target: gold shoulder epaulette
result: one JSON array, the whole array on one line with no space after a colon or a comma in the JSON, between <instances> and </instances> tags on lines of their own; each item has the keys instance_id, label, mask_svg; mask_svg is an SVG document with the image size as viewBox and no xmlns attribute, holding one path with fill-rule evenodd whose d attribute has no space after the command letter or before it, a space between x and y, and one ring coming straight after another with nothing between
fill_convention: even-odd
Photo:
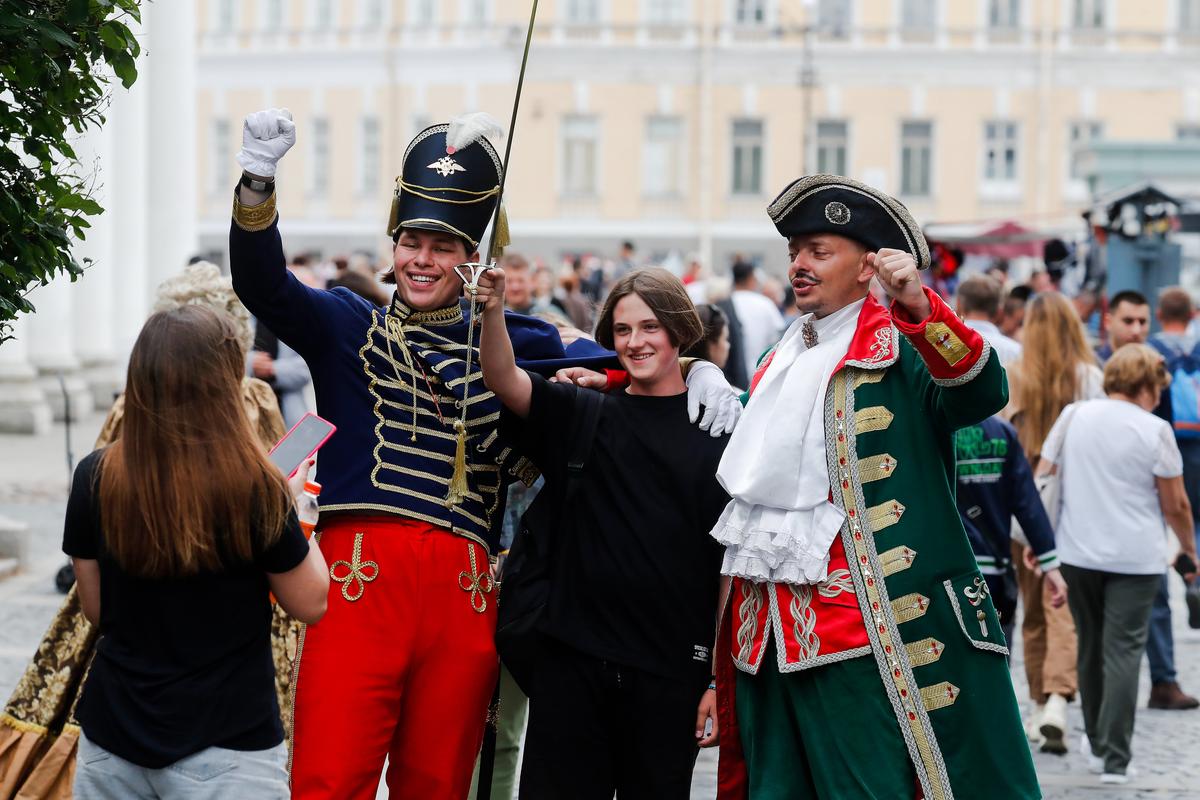
<instances>
[{"instance_id":1,"label":"gold shoulder epaulette","mask_svg":"<svg viewBox=\"0 0 1200 800\"><path fill-rule=\"evenodd\" d=\"M233 209L233 221L242 229L249 232L255 232L265 230L276 220L276 195L274 190L265 201L256 205L248 206L241 203L235 190Z\"/></svg>"}]
</instances>

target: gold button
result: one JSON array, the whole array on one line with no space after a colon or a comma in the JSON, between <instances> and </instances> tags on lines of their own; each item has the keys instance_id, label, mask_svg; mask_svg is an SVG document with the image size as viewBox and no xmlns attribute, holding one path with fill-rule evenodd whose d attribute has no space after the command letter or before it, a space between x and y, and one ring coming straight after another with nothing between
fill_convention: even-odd
<instances>
[{"instance_id":1,"label":"gold button","mask_svg":"<svg viewBox=\"0 0 1200 800\"><path fill-rule=\"evenodd\" d=\"M982 620L986 618L985 612L981 610L977 610L977 619Z\"/></svg>"}]
</instances>

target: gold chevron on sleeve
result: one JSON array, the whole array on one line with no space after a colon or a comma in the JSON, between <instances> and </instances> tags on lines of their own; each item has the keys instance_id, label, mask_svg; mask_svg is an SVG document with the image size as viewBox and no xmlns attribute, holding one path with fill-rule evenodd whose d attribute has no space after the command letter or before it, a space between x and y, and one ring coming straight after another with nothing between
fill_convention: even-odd
<instances>
[{"instance_id":1,"label":"gold chevron on sleeve","mask_svg":"<svg viewBox=\"0 0 1200 800\"><path fill-rule=\"evenodd\" d=\"M882 381L887 369L877 369L875 370L859 370L853 379L853 388L856 390L863 385L877 383Z\"/></svg>"},{"instance_id":2,"label":"gold chevron on sleeve","mask_svg":"<svg viewBox=\"0 0 1200 800\"><path fill-rule=\"evenodd\" d=\"M917 619L923 616L927 613L930 601L927 597L916 592L899 597L891 602L892 608L898 623L903 623Z\"/></svg>"},{"instance_id":3,"label":"gold chevron on sleeve","mask_svg":"<svg viewBox=\"0 0 1200 800\"><path fill-rule=\"evenodd\" d=\"M907 507L894 499L892 499L871 507L867 511L867 518L872 530L876 533L899 522Z\"/></svg>"},{"instance_id":4,"label":"gold chevron on sleeve","mask_svg":"<svg viewBox=\"0 0 1200 800\"><path fill-rule=\"evenodd\" d=\"M861 483L867 483L887 478L894 472L898 465L897 460L887 453L861 458L858 463Z\"/></svg>"},{"instance_id":5,"label":"gold chevron on sleeve","mask_svg":"<svg viewBox=\"0 0 1200 800\"><path fill-rule=\"evenodd\" d=\"M944 644L933 638L927 638L905 645L912 667L918 667L933 663L940 659L944 648Z\"/></svg>"},{"instance_id":6,"label":"gold chevron on sleeve","mask_svg":"<svg viewBox=\"0 0 1200 800\"><path fill-rule=\"evenodd\" d=\"M885 577L905 570L912 566L918 552L905 545L901 545L880 553L879 557Z\"/></svg>"},{"instance_id":7,"label":"gold chevron on sleeve","mask_svg":"<svg viewBox=\"0 0 1200 800\"><path fill-rule=\"evenodd\" d=\"M928 711L932 711L949 706L954 704L960 692L958 687L948 682L944 681L927 687L922 687L920 690L925 707Z\"/></svg>"},{"instance_id":8,"label":"gold chevron on sleeve","mask_svg":"<svg viewBox=\"0 0 1200 800\"><path fill-rule=\"evenodd\" d=\"M894 417L893 413L884 406L873 406L861 409L855 412L855 429L857 434L886 430L890 425Z\"/></svg>"}]
</instances>

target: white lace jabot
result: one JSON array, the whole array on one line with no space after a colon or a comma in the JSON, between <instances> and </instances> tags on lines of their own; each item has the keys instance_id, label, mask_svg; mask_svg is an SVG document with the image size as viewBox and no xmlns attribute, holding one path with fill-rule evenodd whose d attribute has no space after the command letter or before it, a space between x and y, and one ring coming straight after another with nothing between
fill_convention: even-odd
<instances>
[{"instance_id":1,"label":"white lace jabot","mask_svg":"<svg viewBox=\"0 0 1200 800\"><path fill-rule=\"evenodd\" d=\"M759 382L723 454L716 477L732 498L712 531L712 536L727 547L721 573L750 580L797 584L818 583L827 577L829 549L844 520L844 512L829 502L829 483L824 430L824 401L831 374L849 348L864 301L859 300L819 320L807 314L794 321L781 340L767 370ZM800 328L809 321L817 331L818 343L809 349L804 343Z\"/></svg>"}]
</instances>

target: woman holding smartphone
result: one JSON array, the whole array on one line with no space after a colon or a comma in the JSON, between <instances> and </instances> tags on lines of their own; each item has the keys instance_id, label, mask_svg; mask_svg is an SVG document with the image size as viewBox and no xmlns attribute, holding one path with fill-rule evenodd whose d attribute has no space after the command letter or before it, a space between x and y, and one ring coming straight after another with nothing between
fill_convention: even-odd
<instances>
[{"instance_id":1,"label":"woman holding smartphone","mask_svg":"<svg viewBox=\"0 0 1200 800\"><path fill-rule=\"evenodd\" d=\"M707 535L729 499L714 477L728 437L713 438L690 424L679 352L704 335L700 320L681 282L663 269L642 269L616 282L597 321L596 338L603 347L615 350L631 382L626 390L604 396L588 458L571 502L556 528L552 583L543 631L550 642L533 678L520 788L522 799L574 798L687 798L698 748L717 744L716 703L711 668L723 548ZM485 304L480 353L485 382L506 407L501 432L542 471L545 491L563 492L572 443L565 440L581 387L547 381L517 367L503 319L503 271L495 270L481 278L479 297Z\"/></svg>"},{"instance_id":2,"label":"woman holding smartphone","mask_svg":"<svg viewBox=\"0 0 1200 800\"><path fill-rule=\"evenodd\" d=\"M270 640L270 591L293 617L312 624L324 614L329 577L319 549L305 540L293 511L288 485L260 448L241 400L242 350L232 319L205 308L189 306L151 316L135 343L128 370L122 437L83 459L76 470L65 520L63 551L73 559L82 611L98 627L101 638L75 714L82 727L73 789L77 798L157 798L181 796L287 798L286 755L275 692Z\"/></svg>"}]
</instances>

